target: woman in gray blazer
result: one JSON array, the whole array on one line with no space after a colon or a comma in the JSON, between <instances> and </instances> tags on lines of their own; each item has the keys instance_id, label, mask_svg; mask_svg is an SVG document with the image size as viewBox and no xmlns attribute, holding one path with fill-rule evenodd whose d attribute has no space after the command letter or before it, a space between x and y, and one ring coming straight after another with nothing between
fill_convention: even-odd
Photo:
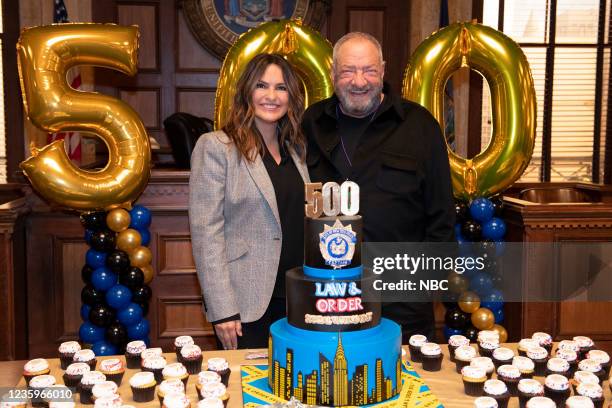
<instances>
[{"instance_id":1,"label":"woman in gray blazer","mask_svg":"<svg viewBox=\"0 0 612 408\"><path fill-rule=\"evenodd\" d=\"M191 157L190 198L189 215L194 259L204 299L206 316L213 326L221 346L226 349L266 347L269 325L286 315L284 279L285 271L303 263L304 182L309 181L305 161L305 140L299 126L305 103L296 74L281 55L263 54L255 57L248 64L238 83L232 109L222 130L201 135Z\"/></svg>"}]
</instances>

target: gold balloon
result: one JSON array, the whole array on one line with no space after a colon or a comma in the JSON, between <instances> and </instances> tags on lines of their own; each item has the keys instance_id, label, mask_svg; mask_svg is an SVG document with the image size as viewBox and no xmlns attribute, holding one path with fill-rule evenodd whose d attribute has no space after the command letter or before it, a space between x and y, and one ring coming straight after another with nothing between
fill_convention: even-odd
<instances>
[{"instance_id":1,"label":"gold balloon","mask_svg":"<svg viewBox=\"0 0 612 408\"><path fill-rule=\"evenodd\" d=\"M471 314L471 321L474 327L480 330L489 330L493 328L494 324L494 320L495 320L493 312L487 308L481 307Z\"/></svg>"},{"instance_id":2,"label":"gold balloon","mask_svg":"<svg viewBox=\"0 0 612 408\"><path fill-rule=\"evenodd\" d=\"M490 196L504 190L522 175L532 156L535 142L536 118L536 96L531 72L525 55L517 44L502 33L488 26L466 22L452 24L434 33L418 46L405 70L402 89L403 96L427 108L444 128L444 89L447 81L455 71L462 67L468 67L482 74L490 87L493 125L492 138L487 148L472 159L462 158L449 149L449 157L454 195L459 198L468 199L478 196Z\"/></svg>"},{"instance_id":3,"label":"gold balloon","mask_svg":"<svg viewBox=\"0 0 612 408\"><path fill-rule=\"evenodd\" d=\"M129 255L131 265L141 268L151 263L152 259L152 254L148 247L140 246L132 251Z\"/></svg>"},{"instance_id":4,"label":"gold balloon","mask_svg":"<svg viewBox=\"0 0 612 408\"><path fill-rule=\"evenodd\" d=\"M280 20L264 23L242 34L229 50L223 63L220 73L215 102L215 128L219 129L225 122L228 113L233 105L237 82L249 61L255 56L262 53L277 53L283 55L295 70L301 80L305 90L305 102L306 106L331 96L333 92L333 85L331 79L332 55L332 45L316 31L306 26L302 26L301 20Z\"/></svg>"},{"instance_id":5,"label":"gold balloon","mask_svg":"<svg viewBox=\"0 0 612 408\"><path fill-rule=\"evenodd\" d=\"M129 253L141 245L141 237L140 233L136 230L128 228L120 232L117 237L116 242L117 247L121 250L125 252Z\"/></svg>"},{"instance_id":6,"label":"gold balloon","mask_svg":"<svg viewBox=\"0 0 612 408\"><path fill-rule=\"evenodd\" d=\"M505 343L508 339L508 335L507 331L503 326L496 324L495 324L492 329L492 330L497 332L499 335L499 339L501 343Z\"/></svg>"},{"instance_id":7,"label":"gold balloon","mask_svg":"<svg viewBox=\"0 0 612 408\"><path fill-rule=\"evenodd\" d=\"M119 208L110 211L107 215L106 220L107 225L112 231L119 232L126 230L129 226L131 218L128 212L125 209Z\"/></svg>"},{"instance_id":8,"label":"gold balloon","mask_svg":"<svg viewBox=\"0 0 612 408\"><path fill-rule=\"evenodd\" d=\"M66 78L66 71L77 65L91 65L110 68L133 76L137 70L138 30L135 26L125 27L108 24L76 23L36 27L24 30L17 44L19 75L25 112L32 123L46 132L81 131L94 133L103 139L109 151L109 161L101 171L84 171L72 164L65 152L63 140L56 141L40 149L32 148L32 156L20 165L34 187L44 198L61 206L82 211L130 206L146 187L150 173L151 154L148 136L140 117L130 106L114 97L91 92L77 91L70 87Z\"/></svg>"},{"instance_id":9,"label":"gold balloon","mask_svg":"<svg viewBox=\"0 0 612 408\"><path fill-rule=\"evenodd\" d=\"M458 305L461 310L467 313L472 313L480 308L480 299L478 295L473 292L469 291L461 294L458 300Z\"/></svg>"},{"instance_id":10,"label":"gold balloon","mask_svg":"<svg viewBox=\"0 0 612 408\"><path fill-rule=\"evenodd\" d=\"M148 284L152 281L154 276L154 272L153 268L151 264L150 264L140 267L144 275L144 284Z\"/></svg>"},{"instance_id":11,"label":"gold balloon","mask_svg":"<svg viewBox=\"0 0 612 408\"><path fill-rule=\"evenodd\" d=\"M452 272L447 276L448 283L448 287L449 291L460 294L467 290L469 286L469 282L467 278L460 274L454 273L456 272Z\"/></svg>"}]
</instances>

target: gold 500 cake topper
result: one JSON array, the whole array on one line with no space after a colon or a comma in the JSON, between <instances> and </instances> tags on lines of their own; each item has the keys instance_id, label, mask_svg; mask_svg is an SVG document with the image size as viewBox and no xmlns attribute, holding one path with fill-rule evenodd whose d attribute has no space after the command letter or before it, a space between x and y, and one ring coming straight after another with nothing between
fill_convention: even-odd
<instances>
[{"instance_id":1,"label":"gold 500 cake topper","mask_svg":"<svg viewBox=\"0 0 612 408\"><path fill-rule=\"evenodd\" d=\"M305 212L306 216L310 218L318 218L323 214L329 217L339 216L340 214L350 216L356 215L359 211L360 200L359 197L359 186L354 182L350 181L346 181L339 185L335 182L328 182L324 184L320 182L305 184L305 201L306 199Z\"/></svg>"}]
</instances>

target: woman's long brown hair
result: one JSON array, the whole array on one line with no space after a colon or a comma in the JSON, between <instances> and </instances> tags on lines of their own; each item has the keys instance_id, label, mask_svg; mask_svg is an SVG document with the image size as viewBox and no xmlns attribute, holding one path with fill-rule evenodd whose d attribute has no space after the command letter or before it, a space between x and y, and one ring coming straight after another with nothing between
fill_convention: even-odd
<instances>
[{"instance_id":1,"label":"woman's long brown hair","mask_svg":"<svg viewBox=\"0 0 612 408\"><path fill-rule=\"evenodd\" d=\"M264 142L256 127L255 120L255 111L252 100L252 93L267 67L272 64L279 66L283 74L283 78L288 91L288 111L278 122L280 136L279 140L280 148L284 148L287 144L295 150L303 161L305 154L305 139L300 127L300 123L304 109L304 97L301 91L301 84L289 63L280 54L261 54L254 57L247 65L237 84L237 90L234 97L233 106L227 120L222 129L228 136L243 157L252 163L258 154L263 157L266 151Z\"/></svg>"}]
</instances>

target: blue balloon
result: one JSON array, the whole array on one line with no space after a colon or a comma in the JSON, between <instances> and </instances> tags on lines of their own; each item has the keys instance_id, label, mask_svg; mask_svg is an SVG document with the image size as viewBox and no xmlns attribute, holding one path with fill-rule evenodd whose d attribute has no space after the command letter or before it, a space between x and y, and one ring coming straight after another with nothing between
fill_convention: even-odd
<instances>
[{"instance_id":1,"label":"blue balloon","mask_svg":"<svg viewBox=\"0 0 612 408\"><path fill-rule=\"evenodd\" d=\"M455 232L455 236L458 241L461 237L462 240L465 240L462 235L461 230L461 225L460 223L456 223L454 228Z\"/></svg>"},{"instance_id":2,"label":"blue balloon","mask_svg":"<svg viewBox=\"0 0 612 408\"><path fill-rule=\"evenodd\" d=\"M106 253L97 251L93 249L89 249L86 254L86 263L95 270L96 269L105 266L107 254Z\"/></svg>"},{"instance_id":3,"label":"blue balloon","mask_svg":"<svg viewBox=\"0 0 612 408\"><path fill-rule=\"evenodd\" d=\"M82 343L94 343L98 341L103 340L105 335L105 329L97 326L89 322L84 322L79 329L79 338Z\"/></svg>"},{"instance_id":4,"label":"blue balloon","mask_svg":"<svg viewBox=\"0 0 612 408\"><path fill-rule=\"evenodd\" d=\"M445 339L448 341L449 338L453 335L459 335L463 333L462 329L454 329L449 327L445 325L443 330L444 332Z\"/></svg>"},{"instance_id":5,"label":"blue balloon","mask_svg":"<svg viewBox=\"0 0 612 408\"><path fill-rule=\"evenodd\" d=\"M133 303L129 303L125 308L118 311L117 313L117 317L120 323L124 324L126 326L131 326L137 323L141 320L143 316L143 311L139 304Z\"/></svg>"},{"instance_id":6,"label":"blue balloon","mask_svg":"<svg viewBox=\"0 0 612 408\"><path fill-rule=\"evenodd\" d=\"M495 241L495 251L496 257L500 258L505 252L506 246L506 241L505 241L502 239Z\"/></svg>"},{"instance_id":7,"label":"blue balloon","mask_svg":"<svg viewBox=\"0 0 612 408\"><path fill-rule=\"evenodd\" d=\"M151 238L151 235L149 230L145 228L144 229L140 229L136 230L140 233L141 237L141 245L144 246L148 246L150 242Z\"/></svg>"},{"instance_id":8,"label":"blue balloon","mask_svg":"<svg viewBox=\"0 0 612 408\"><path fill-rule=\"evenodd\" d=\"M131 302L132 294L129 288L125 286L120 284L116 284L107 291L105 297L108 304L112 307L119 310L124 308Z\"/></svg>"},{"instance_id":9,"label":"blue balloon","mask_svg":"<svg viewBox=\"0 0 612 408\"><path fill-rule=\"evenodd\" d=\"M482 231L483 237L487 239L496 240L501 240L505 236L506 232L506 226L505 222L501 219L496 217L494 217L487 222L483 224Z\"/></svg>"},{"instance_id":10,"label":"blue balloon","mask_svg":"<svg viewBox=\"0 0 612 408\"><path fill-rule=\"evenodd\" d=\"M143 319L134 325L127 327L128 338L134 340L141 340L147 338L149 334L150 329L150 325L148 319Z\"/></svg>"},{"instance_id":11,"label":"blue balloon","mask_svg":"<svg viewBox=\"0 0 612 408\"><path fill-rule=\"evenodd\" d=\"M504 314L503 307L495 311L493 311L495 318L495 323L498 324L502 323L503 322L505 318Z\"/></svg>"},{"instance_id":12,"label":"blue balloon","mask_svg":"<svg viewBox=\"0 0 612 408\"><path fill-rule=\"evenodd\" d=\"M486 198L481 197L473 200L469 207L472 218L483 223L489 221L493 217L495 209L493 204L490 200Z\"/></svg>"},{"instance_id":13,"label":"blue balloon","mask_svg":"<svg viewBox=\"0 0 612 408\"><path fill-rule=\"evenodd\" d=\"M490 275L486 273L482 272L475 273L470 282L470 290L475 292L482 297L489 293L493 288L493 283Z\"/></svg>"},{"instance_id":14,"label":"blue balloon","mask_svg":"<svg viewBox=\"0 0 612 408\"><path fill-rule=\"evenodd\" d=\"M144 229L148 228L151 223L151 213L149 209L141 205L135 205L130 212L131 221L130 224L130 228L137 229L137 230Z\"/></svg>"},{"instance_id":15,"label":"blue balloon","mask_svg":"<svg viewBox=\"0 0 612 408\"><path fill-rule=\"evenodd\" d=\"M117 348L112 344L104 340L96 342L92 345L92 350L95 354L97 356L107 356L116 355L118 352Z\"/></svg>"},{"instance_id":16,"label":"blue balloon","mask_svg":"<svg viewBox=\"0 0 612 408\"><path fill-rule=\"evenodd\" d=\"M83 321L85 322L89 321L89 313L92 307L86 304L82 304L80 311L80 314Z\"/></svg>"},{"instance_id":17,"label":"blue balloon","mask_svg":"<svg viewBox=\"0 0 612 408\"><path fill-rule=\"evenodd\" d=\"M91 277L91 282L95 289L102 291L106 291L115 285L118 281L118 276L105 266L103 266L94 270Z\"/></svg>"},{"instance_id":18,"label":"blue balloon","mask_svg":"<svg viewBox=\"0 0 612 408\"><path fill-rule=\"evenodd\" d=\"M91 238L94 232L94 231L89 229L85 229L84 238L87 244L90 245L91 245Z\"/></svg>"},{"instance_id":19,"label":"blue balloon","mask_svg":"<svg viewBox=\"0 0 612 408\"><path fill-rule=\"evenodd\" d=\"M498 289L494 289L481 299L481 307L485 307L489 309L494 312L502 308L504 304L504 300L503 293Z\"/></svg>"}]
</instances>

